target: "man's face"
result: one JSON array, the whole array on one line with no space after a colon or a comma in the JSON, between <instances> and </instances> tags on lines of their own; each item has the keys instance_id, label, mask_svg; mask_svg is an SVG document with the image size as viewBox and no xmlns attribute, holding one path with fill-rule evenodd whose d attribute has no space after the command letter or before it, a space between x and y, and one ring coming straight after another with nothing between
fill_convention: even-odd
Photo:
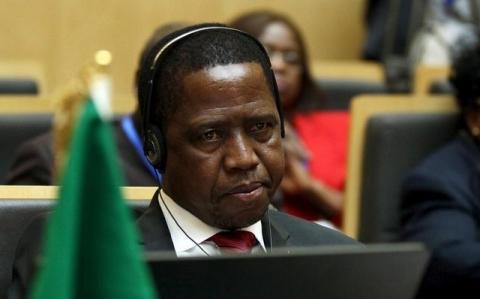
<instances>
[{"instance_id":1,"label":"man's face","mask_svg":"<svg viewBox=\"0 0 480 299\"><path fill-rule=\"evenodd\" d=\"M168 122L166 133L168 155L164 180L164 189L176 202L209 225L227 229L243 227L253 224L263 216L273 195L281 180L284 169L284 155L281 141L279 116L274 100L268 87L261 66L254 63L243 63L211 67L189 74L183 78L183 98Z\"/></svg>"}]
</instances>

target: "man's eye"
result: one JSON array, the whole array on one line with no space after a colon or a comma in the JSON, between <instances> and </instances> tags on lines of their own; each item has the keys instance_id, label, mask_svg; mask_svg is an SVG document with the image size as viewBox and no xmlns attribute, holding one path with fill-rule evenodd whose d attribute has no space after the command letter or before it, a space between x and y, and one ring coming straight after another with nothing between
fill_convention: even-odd
<instances>
[{"instance_id":1,"label":"man's eye","mask_svg":"<svg viewBox=\"0 0 480 299\"><path fill-rule=\"evenodd\" d=\"M257 141L264 142L270 139L274 131L273 130L274 125L272 122L266 121L260 121L255 123L251 129L251 133L252 135Z\"/></svg>"},{"instance_id":2,"label":"man's eye","mask_svg":"<svg viewBox=\"0 0 480 299\"><path fill-rule=\"evenodd\" d=\"M204 141L212 141L218 139L218 132L216 130L212 129L210 129L203 133L201 137Z\"/></svg>"},{"instance_id":3,"label":"man's eye","mask_svg":"<svg viewBox=\"0 0 480 299\"><path fill-rule=\"evenodd\" d=\"M260 131L264 130L269 126L267 122L260 122L256 123L254 127L254 131Z\"/></svg>"}]
</instances>

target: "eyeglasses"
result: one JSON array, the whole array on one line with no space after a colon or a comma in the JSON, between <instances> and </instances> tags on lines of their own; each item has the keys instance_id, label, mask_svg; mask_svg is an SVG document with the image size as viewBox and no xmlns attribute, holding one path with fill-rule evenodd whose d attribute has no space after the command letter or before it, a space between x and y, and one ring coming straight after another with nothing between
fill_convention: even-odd
<instances>
[{"instance_id":1,"label":"eyeglasses","mask_svg":"<svg viewBox=\"0 0 480 299\"><path fill-rule=\"evenodd\" d=\"M282 51L278 50L274 50L270 48L266 47L267 52L271 60L272 60L276 57L274 56L280 55L280 56L284 62L288 64L297 65L301 63L301 56L299 52L292 50Z\"/></svg>"}]
</instances>

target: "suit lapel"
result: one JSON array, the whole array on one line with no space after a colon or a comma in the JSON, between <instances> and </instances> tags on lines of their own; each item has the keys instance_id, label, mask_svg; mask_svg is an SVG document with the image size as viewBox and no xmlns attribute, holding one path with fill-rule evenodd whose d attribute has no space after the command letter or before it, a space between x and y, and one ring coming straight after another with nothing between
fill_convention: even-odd
<instances>
[{"instance_id":1,"label":"suit lapel","mask_svg":"<svg viewBox=\"0 0 480 299\"><path fill-rule=\"evenodd\" d=\"M162 250L172 251L174 248L170 233L158 201L158 194L159 190L157 190L154 195L147 210L137 219L137 227L139 228L142 238L141 243L145 251Z\"/></svg>"},{"instance_id":2,"label":"suit lapel","mask_svg":"<svg viewBox=\"0 0 480 299\"><path fill-rule=\"evenodd\" d=\"M270 248L283 247L287 246L287 242L290 236L288 232L283 228L281 224L276 221L271 216L270 218L270 213L275 213L267 209L267 211L262 219L262 230L264 238L265 245L267 249Z\"/></svg>"}]
</instances>

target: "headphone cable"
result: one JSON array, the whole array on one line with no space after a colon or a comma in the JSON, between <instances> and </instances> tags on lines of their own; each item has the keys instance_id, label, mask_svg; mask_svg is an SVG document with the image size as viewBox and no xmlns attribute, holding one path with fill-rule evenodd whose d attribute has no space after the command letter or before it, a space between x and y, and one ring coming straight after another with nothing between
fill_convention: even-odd
<instances>
[{"instance_id":1,"label":"headphone cable","mask_svg":"<svg viewBox=\"0 0 480 299\"><path fill-rule=\"evenodd\" d=\"M166 204L163 198L162 194L162 190L159 190L159 194L162 202L168 212L170 216L178 227L188 239L194 243L206 256L210 256L196 241L191 238L178 222Z\"/></svg>"}]
</instances>

